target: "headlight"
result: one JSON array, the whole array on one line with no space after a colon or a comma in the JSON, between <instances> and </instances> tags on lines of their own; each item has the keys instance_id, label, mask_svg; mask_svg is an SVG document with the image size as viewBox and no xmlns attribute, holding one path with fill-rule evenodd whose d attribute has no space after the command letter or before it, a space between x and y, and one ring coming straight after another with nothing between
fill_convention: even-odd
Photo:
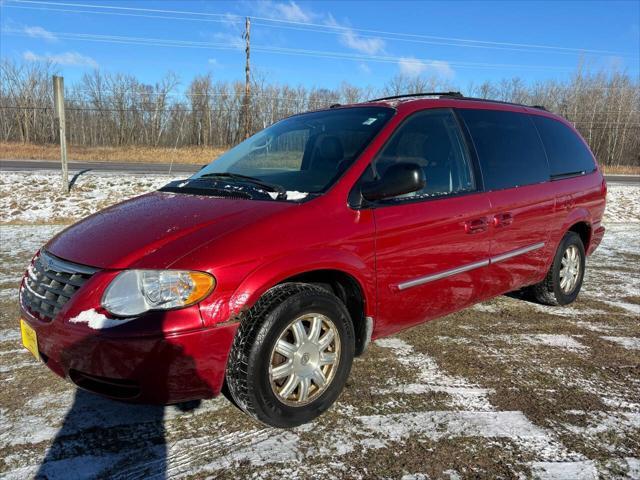
<instances>
[{"instance_id":1,"label":"headlight","mask_svg":"<svg viewBox=\"0 0 640 480\"><path fill-rule=\"evenodd\" d=\"M170 270L127 270L115 277L105 292L102 301L102 306L111 313L118 316L134 316L150 310L162 310L185 307L198 302L207 296L215 286L215 278L209 274L201 272Z\"/></svg>"}]
</instances>

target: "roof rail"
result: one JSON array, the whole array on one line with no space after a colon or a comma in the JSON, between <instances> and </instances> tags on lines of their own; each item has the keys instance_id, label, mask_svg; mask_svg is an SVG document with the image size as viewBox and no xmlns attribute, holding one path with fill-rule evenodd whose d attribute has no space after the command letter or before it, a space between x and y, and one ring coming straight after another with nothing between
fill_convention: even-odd
<instances>
[{"instance_id":1,"label":"roof rail","mask_svg":"<svg viewBox=\"0 0 640 480\"><path fill-rule=\"evenodd\" d=\"M486 98L472 97L460 96L460 99L464 100L477 101L494 103L501 104L518 106L530 108L534 108L543 110L547 111L546 107L539 105L529 105L518 103L492 99Z\"/></svg>"},{"instance_id":2,"label":"roof rail","mask_svg":"<svg viewBox=\"0 0 640 480\"><path fill-rule=\"evenodd\" d=\"M459 98L464 98L460 92L448 91L450 92L425 92L406 94L384 97L369 100L366 102L375 102L385 100L389 100L405 98L427 96L445 96Z\"/></svg>"},{"instance_id":3,"label":"roof rail","mask_svg":"<svg viewBox=\"0 0 640 480\"><path fill-rule=\"evenodd\" d=\"M366 103L371 102L416 97L428 96L449 97L464 100L488 102L501 104L514 105L519 106L539 109L547 111L546 107L539 105L532 105L532 106L511 102L504 101L485 98L471 97L464 96L460 92L451 91L447 92L431 92L419 93L405 94L379 98L367 101Z\"/></svg>"}]
</instances>

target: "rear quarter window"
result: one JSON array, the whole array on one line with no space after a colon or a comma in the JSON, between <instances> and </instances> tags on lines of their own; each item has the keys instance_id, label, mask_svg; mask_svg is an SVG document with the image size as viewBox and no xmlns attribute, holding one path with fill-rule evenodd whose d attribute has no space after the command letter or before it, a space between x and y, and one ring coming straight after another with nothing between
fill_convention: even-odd
<instances>
[{"instance_id":1,"label":"rear quarter window","mask_svg":"<svg viewBox=\"0 0 640 480\"><path fill-rule=\"evenodd\" d=\"M549 162L551 177L560 177L573 175L577 175L594 171L596 167L592 154L584 143L573 130L561 122L553 119L536 115L532 115L532 119L539 133L545 148Z\"/></svg>"},{"instance_id":2,"label":"rear quarter window","mask_svg":"<svg viewBox=\"0 0 640 480\"><path fill-rule=\"evenodd\" d=\"M539 183L549 180L549 168L543 147L535 127L532 121L527 114L506 111L461 109L459 111L470 133L479 158L486 190L497 190Z\"/></svg>"}]
</instances>

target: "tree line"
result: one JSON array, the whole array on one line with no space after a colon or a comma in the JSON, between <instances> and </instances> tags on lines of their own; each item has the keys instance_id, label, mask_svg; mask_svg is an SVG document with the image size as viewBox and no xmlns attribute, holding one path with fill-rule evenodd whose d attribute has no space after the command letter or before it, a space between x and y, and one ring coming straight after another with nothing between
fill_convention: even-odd
<instances>
[{"instance_id":1,"label":"tree line","mask_svg":"<svg viewBox=\"0 0 640 480\"><path fill-rule=\"evenodd\" d=\"M218 81L209 73L195 77L183 89L180 78L175 73L167 73L154 84L147 84L128 74L113 74L95 70L74 83L65 85L65 101L68 143L81 146L179 146L229 147L244 139L244 82ZM541 106L570 120L583 136L600 162L606 165L640 165L640 83L625 72L590 72L579 68L567 79L528 83L519 78L469 85L464 94L469 96ZM420 92L458 90L451 82L435 77L411 77L396 75L380 88L354 86L346 82L333 89L276 84L257 74L252 80L248 125L253 133L289 115L341 103L354 103L381 96ZM5 60L0 65L0 137L1 141L43 144L58 142L53 107L52 75L58 72L57 66L49 63L21 63Z\"/></svg>"}]
</instances>

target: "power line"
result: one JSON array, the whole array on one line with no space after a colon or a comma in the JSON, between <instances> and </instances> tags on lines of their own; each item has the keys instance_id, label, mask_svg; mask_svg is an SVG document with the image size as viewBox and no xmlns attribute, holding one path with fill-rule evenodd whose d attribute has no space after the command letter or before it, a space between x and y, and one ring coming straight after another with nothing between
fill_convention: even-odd
<instances>
[{"instance_id":1,"label":"power line","mask_svg":"<svg viewBox=\"0 0 640 480\"><path fill-rule=\"evenodd\" d=\"M624 55L628 53L606 50L565 47L554 45L508 42L484 40L465 38L406 33L344 26L333 23L327 23L323 24L308 22L287 20L269 17L263 17L251 15L252 19L265 22L322 29L339 33L356 32L379 35L387 35L396 38L405 38L438 40L480 45L516 47L546 50L569 51L577 53L591 53L609 55ZM125 7L109 5L87 4L60 2L52 2L37 0L8 0L6 6L13 6L9 3L30 4L52 6L90 8L94 11L103 10L134 12L146 12L150 13L188 15L194 17L204 17L210 19L223 19L228 23L232 18L238 22L242 22L242 16L228 13L214 13L179 10L155 9L135 7Z\"/></svg>"},{"instance_id":2,"label":"power line","mask_svg":"<svg viewBox=\"0 0 640 480\"><path fill-rule=\"evenodd\" d=\"M134 17L167 20L179 20L205 22L212 22L226 24L230 24L230 19L220 19L167 16L166 14L160 15L136 14L132 13L110 12L55 8L48 8L43 6L35 7L7 4L6 7L31 10L42 10L67 13L105 15ZM428 40L379 35L363 34L359 35L364 38L378 38L382 39L432 45L450 46L464 48L474 48L526 52L537 52L537 50L532 48L499 46L500 45L490 45L472 44L439 40ZM301 31L307 31L325 34L343 34L343 32L332 30L295 26L258 21L254 24L269 28L277 28ZM575 55L577 52L557 51L550 51L549 53L567 55ZM589 53L595 56L608 56L611 54L598 54L584 51L583 53ZM629 55L620 55L627 57Z\"/></svg>"},{"instance_id":3,"label":"power line","mask_svg":"<svg viewBox=\"0 0 640 480\"><path fill-rule=\"evenodd\" d=\"M575 67L565 66L541 65L508 64L481 62L462 62L433 59L396 57L392 56L372 55L323 51L259 45L254 45L251 49L274 54L305 56L320 58L342 59L356 61L369 61L381 63L391 63L396 64L400 61L406 61L427 67L436 68L443 65L459 68L511 68L564 71L571 70ZM128 44L157 47L196 48L201 49L240 50L242 45L231 45L223 43L205 42L181 40L162 39L146 37L134 37L65 32L50 32L61 38L66 39L118 44ZM29 36L27 33L13 29L3 29L2 33L18 36Z\"/></svg>"}]
</instances>

